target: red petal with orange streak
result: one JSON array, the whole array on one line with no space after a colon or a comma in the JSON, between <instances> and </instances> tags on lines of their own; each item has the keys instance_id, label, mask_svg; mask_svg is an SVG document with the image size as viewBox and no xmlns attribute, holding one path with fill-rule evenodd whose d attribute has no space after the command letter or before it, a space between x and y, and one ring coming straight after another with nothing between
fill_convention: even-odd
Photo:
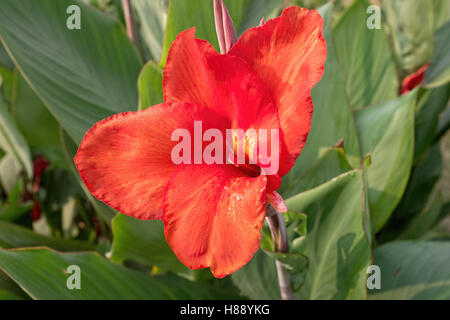
<instances>
[{"instance_id":1,"label":"red petal with orange streak","mask_svg":"<svg viewBox=\"0 0 450 320\"><path fill-rule=\"evenodd\" d=\"M313 105L310 92L313 87L322 77L326 55L326 44L322 34L323 20L317 11L304 9L296 7L291 7L284 10L281 16L268 22L261 26L250 29L243 34L234 47L230 50L229 55L240 57L250 64L268 88L277 107L285 141L291 157L295 161L305 144L310 128L313 110ZM288 171L279 173L283 176Z\"/></svg>"},{"instance_id":2,"label":"red petal with orange streak","mask_svg":"<svg viewBox=\"0 0 450 320\"><path fill-rule=\"evenodd\" d=\"M193 137L193 124L195 120L202 120L204 129L226 127L226 122L206 108L185 103L166 103L149 108L144 111L121 113L100 121L87 132L79 148L74 160L81 177L89 190L95 197L119 211L125 214L141 219L162 219L162 207L164 191L170 177L175 171L177 167L171 160L171 150L179 141L171 141L172 132L176 129L183 128L188 129Z\"/></svg>"},{"instance_id":3,"label":"red petal with orange streak","mask_svg":"<svg viewBox=\"0 0 450 320\"><path fill-rule=\"evenodd\" d=\"M230 120L233 128L246 129L250 128L259 129L280 129L278 113L268 89L246 62L239 58L225 55L218 54L210 44L203 40L195 39L195 30L192 28L179 34L173 44L169 52L167 64L164 70L163 84L165 101L185 101L206 106ZM285 171L293 165L288 155L284 141L283 132L280 132L280 170Z\"/></svg>"},{"instance_id":4,"label":"red petal with orange streak","mask_svg":"<svg viewBox=\"0 0 450 320\"><path fill-rule=\"evenodd\" d=\"M265 195L266 177L262 176L253 178L244 176L240 171L231 166L209 165L183 165L171 179L166 192L164 203L164 219L166 239L179 260L188 267L192 269L210 267L214 276L221 278L237 270L250 260L259 247L262 227L264 222L266 207Z\"/></svg>"}]
</instances>

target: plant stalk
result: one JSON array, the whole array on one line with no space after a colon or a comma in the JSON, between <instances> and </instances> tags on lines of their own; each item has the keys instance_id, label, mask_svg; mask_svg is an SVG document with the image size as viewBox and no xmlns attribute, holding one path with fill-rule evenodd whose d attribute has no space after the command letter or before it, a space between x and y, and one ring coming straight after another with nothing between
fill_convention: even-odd
<instances>
[{"instance_id":1,"label":"plant stalk","mask_svg":"<svg viewBox=\"0 0 450 320\"><path fill-rule=\"evenodd\" d=\"M284 253L288 253L289 249L286 227L284 219L281 213L277 212L273 207L269 205L266 212L266 219L268 223L272 236L274 243L274 247L276 252ZM294 296L293 291L291 285L291 280L290 276L285 267L280 261L276 260L276 264L278 279L280 290L282 300L294 300Z\"/></svg>"},{"instance_id":2,"label":"plant stalk","mask_svg":"<svg viewBox=\"0 0 450 320\"><path fill-rule=\"evenodd\" d=\"M136 48L139 49L138 37L136 29L136 26L130 0L122 0L122 5L126 27L127 35Z\"/></svg>"}]
</instances>

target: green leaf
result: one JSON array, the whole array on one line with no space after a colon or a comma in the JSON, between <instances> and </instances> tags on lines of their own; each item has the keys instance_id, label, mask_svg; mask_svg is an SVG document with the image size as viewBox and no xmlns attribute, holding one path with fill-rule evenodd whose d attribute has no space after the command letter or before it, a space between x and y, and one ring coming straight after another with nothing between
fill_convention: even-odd
<instances>
[{"instance_id":1,"label":"green leaf","mask_svg":"<svg viewBox=\"0 0 450 320\"><path fill-rule=\"evenodd\" d=\"M31 157L30 153L29 148L22 134L17 128L6 107L0 99L0 147L8 154L12 155L27 176L31 179L32 173L32 166Z\"/></svg>"},{"instance_id":2,"label":"green leaf","mask_svg":"<svg viewBox=\"0 0 450 320\"><path fill-rule=\"evenodd\" d=\"M282 263L286 269L291 278L291 288L293 289L294 293L298 291L304 283L306 274L308 269L309 262L307 257L303 254L288 252L290 253L283 253L264 250L266 254Z\"/></svg>"},{"instance_id":3,"label":"green leaf","mask_svg":"<svg viewBox=\"0 0 450 320\"><path fill-rule=\"evenodd\" d=\"M365 299L366 269L370 261L370 247L366 231L364 226L367 219L367 213L363 209L365 196L361 171L355 170L340 176L318 187L291 198L286 201L289 210L305 213L308 217L307 221L306 254L309 260L309 267L304 284L300 290L300 297L308 299Z\"/></svg>"},{"instance_id":4,"label":"green leaf","mask_svg":"<svg viewBox=\"0 0 450 320\"><path fill-rule=\"evenodd\" d=\"M436 136L438 129L440 113L444 110L449 100L450 94L450 85L446 85L441 87L430 90L426 89L420 89L416 109L415 132L415 145L414 156L416 160L432 143Z\"/></svg>"},{"instance_id":5,"label":"green leaf","mask_svg":"<svg viewBox=\"0 0 450 320\"><path fill-rule=\"evenodd\" d=\"M7 292L16 296L17 297L24 299L29 299L29 298L23 290L11 279L0 269L0 291Z\"/></svg>"},{"instance_id":6,"label":"green leaf","mask_svg":"<svg viewBox=\"0 0 450 320\"><path fill-rule=\"evenodd\" d=\"M448 40L450 37L450 21L436 31L435 38L435 43L434 54L430 66L426 72L425 75L423 86L427 88L433 88L438 87L447 83L450 81L450 44Z\"/></svg>"},{"instance_id":7,"label":"green leaf","mask_svg":"<svg viewBox=\"0 0 450 320\"><path fill-rule=\"evenodd\" d=\"M14 74L13 70L9 70L9 69L1 65L0 66L0 88L2 89L0 92L0 100L5 100L8 102L10 102L13 95L13 90ZM1 47L1 42L0 45Z\"/></svg>"},{"instance_id":8,"label":"green leaf","mask_svg":"<svg viewBox=\"0 0 450 320\"><path fill-rule=\"evenodd\" d=\"M399 235L398 239L418 239L427 232L430 228L434 226L440 217L441 212L443 205L442 192L441 194L440 186L435 186L430 195L424 209L411 220L407 224L405 227L405 231Z\"/></svg>"},{"instance_id":9,"label":"green leaf","mask_svg":"<svg viewBox=\"0 0 450 320\"><path fill-rule=\"evenodd\" d=\"M409 299L428 299L433 300L442 299L446 300L450 299L450 254L450 242L400 241L388 243L376 249L374 253L374 264L379 266L381 270L381 290L371 290L370 295L370 299L376 299L389 300L398 299L402 300Z\"/></svg>"},{"instance_id":10,"label":"green leaf","mask_svg":"<svg viewBox=\"0 0 450 320\"><path fill-rule=\"evenodd\" d=\"M214 20L213 5L213 1L195 0L186 1L184 0L170 0L169 5L164 41L160 66L164 66L166 63L169 49L172 43L180 32L195 26L196 28L196 38L204 39L211 43L217 50L218 46L216 35Z\"/></svg>"},{"instance_id":11,"label":"green leaf","mask_svg":"<svg viewBox=\"0 0 450 320\"><path fill-rule=\"evenodd\" d=\"M431 60L433 52L435 23L434 22L434 6L433 1L413 0L382 0L382 9L386 18L386 22L389 28L391 39L398 63L402 71L404 76L412 73Z\"/></svg>"},{"instance_id":12,"label":"green leaf","mask_svg":"<svg viewBox=\"0 0 450 320\"><path fill-rule=\"evenodd\" d=\"M16 71L15 91L14 98L12 102L12 111L18 127L24 136L28 144L32 149L41 153L53 164L64 168L68 168L61 148L59 136L59 124L27 83L21 74Z\"/></svg>"},{"instance_id":13,"label":"green leaf","mask_svg":"<svg viewBox=\"0 0 450 320\"><path fill-rule=\"evenodd\" d=\"M365 0L355 0L354 4L348 8L337 24L333 31L337 53L342 66L345 77L346 87L351 107L356 109L387 101L396 97L398 92L399 87L395 63L391 54L388 41L384 30L380 29L368 29L366 25L367 18L369 17L366 11L370 4Z\"/></svg>"},{"instance_id":14,"label":"green leaf","mask_svg":"<svg viewBox=\"0 0 450 320\"><path fill-rule=\"evenodd\" d=\"M47 246L56 250L63 251L94 251L95 246L89 243L75 240L61 239L40 235L27 228L14 224L3 221L0 221L0 247L5 248L32 247L43 246Z\"/></svg>"},{"instance_id":15,"label":"green leaf","mask_svg":"<svg viewBox=\"0 0 450 320\"><path fill-rule=\"evenodd\" d=\"M344 150L341 148L331 148L325 151L325 152L314 166L291 182L289 186L284 189L282 194L284 198L289 198L289 197L316 187L344 173L352 170L352 168L348 162Z\"/></svg>"},{"instance_id":16,"label":"green leaf","mask_svg":"<svg viewBox=\"0 0 450 320\"><path fill-rule=\"evenodd\" d=\"M9 57L6 51L0 42L0 66L1 66L9 70L12 70L14 67L14 65L12 61Z\"/></svg>"},{"instance_id":17,"label":"green leaf","mask_svg":"<svg viewBox=\"0 0 450 320\"><path fill-rule=\"evenodd\" d=\"M132 260L147 266L151 266L155 265L166 270L177 272L183 272L188 269L182 264L181 264L167 243L164 234L164 224L160 221L147 221L139 220L123 214L119 214L113 219L112 228L114 236L111 259L114 262L122 262L126 260Z\"/></svg>"},{"instance_id":18,"label":"green leaf","mask_svg":"<svg viewBox=\"0 0 450 320\"><path fill-rule=\"evenodd\" d=\"M151 106L159 104L163 102L163 89L162 85L163 75L162 69L152 61L149 61L143 68L139 76L138 82L139 96L139 110L143 110Z\"/></svg>"},{"instance_id":19,"label":"green leaf","mask_svg":"<svg viewBox=\"0 0 450 320\"><path fill-rule=\"evenodd\" d=\"M441 117L440 117L438 126L437 131L436 138L439 139L444 136L444 135L450 128L450 105L447 105L446 109L443 111Z\"/></svg>"},{"instance_id":20,"label":"green leaf","mask_svg":"<svg viewBox=\"0 0 450 320\"><path fill-rule=\"evenodd\" d=\"M227 299L236 298L224 292L220 292L205 286L174 276L156 276L152 277L142 272L135 271L110 262L97 254L91 253L78 253L62 254L45 249L39 249L16 250L12 251L0 250L0 268L19 284L33 299L103 299L107 300L112 299L116 300L123 299ZM66 285L70 275L64 273L71 264L80 267L81 281L81 290L69 290Z\"/></svg>"},{"instance_id":21,"label":"green leaf","mask_svg":"<svg viewBox=\"0 0 450 320\"><path fill-rule=\"evenodd\" d=\"M338 60L334 49L333 40L330 30L332 7L330 3L319 10L324 20L324 35L327 45L327 59L325 65L325 70L322 78L318 84L312 89L312 97L314 105L314 110L311 127L306 144L295 165L288 175L283 178L283 184L280 191L290 195L294 194L290 191L295 189L299 180L304 172L315 165L323 152L343 139L344 148L350 164L354 167L359 167L361 160L356 128L352 113L347 99L343 80ZM326 128L326 134L324 134L324 128Z\"/></svg>"},{"instance_id":22,"label":"green leaf","mask_svg":"<svg viewBox=\"0 0 450 320\"><path fill-rule=\"evenodd\" d=\"M417 90L391 101L359 110L355 114L356 121L360 138L362 155L370 155L371 163L367 169L368 193L374 229L378 231L385 223L400 200L407 184L413 160L414 140L414 121L415 101L417 94Z\"/></svg>"},{"instance_id":23,"label":"green leaf","mask_svg":"<svg viewBox=\"0 0 450 320\"><path fill-rule=\"evenodd\" d=\"M262 250L258 250L253 257L250 262L243 266L243 267L232 274L233 283L238 287L243 295L252 299L259 300L280 300L281 298L277 275L277 272L274 258L266 254Z\"/></svg>"},{"instance_id":24,"label":"green leaf","mask_svg":"<svg viewBox=\"0 0 450 320\"><path fill-rule=\"evenodd\" d=\"M154 0L150 1L146 0L136 0L132 2L136 10L140 23L140 28L143 42L145 43L153 61L159 61L161 56L164 33L166 24L168 4L169 0Z\"/></svg>"},{"instance_id":25,"label":"green leaf","mask_svg":"<svg viewBox=\"0 0 450 320\"><path fill-rule=\"evenodd\" d=\"M78 0L62 0L58 1L44 0L38 2L31 0L16 1L12 0L4 0L0 13L0 38L26 79L55 117L75 141L79 144L84 134L94 123L115 113L137 109L137 93L136 82L141 66L139 55L128 39L118 22ZM65 13L69 5L79 5L81 12L81 30L69 30L66 25L66 20L70 15Z\"/></svg>"},{"instance_id":26,"label":"green leaf","mask_svg":"<svg viewBox=\"0 0 450 320\"><path fill-rule=\"evenodd\" d=\"M432 0L434 7L434 13L435 29L438 29L443 25L450 20L450 2L445 0Z\"/></svg>"},{"instance_id":27,"label":"green leaf","mask_svg":"<svg viewBox=\"0 0 450 320\"><path fill-rule=\"evenodd\" d=\"M440 146L438 142L428 149L418 161L413 168L407 187L401 200L391 218L388 225L384 228L379 240L385 242L400 236L411 221L414 221L415 217L425 210L425 207L432 192L441 176L442 164L442 158L440 152Z\"/></svg>"}]
</instances>

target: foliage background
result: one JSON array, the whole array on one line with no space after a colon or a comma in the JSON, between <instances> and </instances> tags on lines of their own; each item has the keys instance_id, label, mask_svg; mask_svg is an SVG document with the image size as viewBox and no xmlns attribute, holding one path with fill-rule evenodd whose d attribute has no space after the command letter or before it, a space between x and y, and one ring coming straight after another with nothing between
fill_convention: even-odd
<instances>
[{"instance_id":1,"label":"foliage background","mask_svg":"<svg viewBox=\"0 0 450 320\"><path fill-rule=\"evenodd\" d=\"M196 36L208 40L217 48L211 0L132 0L139 33L138 47L134 47L126 35L120 0L0 0L0 248L0 299L280 299L274 259L284 262L291 274L296 297L302 299L450 299L450 112L448 103L450 92L450 2L446 0L393 0L371 1L382 7L382 30L366 29L368 0L340 1L225 0L239 34L258 23L263 15L267 19L278 16L284 7L298 5L319 10L324 19L328 53L324 76L312 93L315 109L312 128L307 144L291 173L284 179L281 191L290 211L286 216L291 250L288 254L275 254L268 229L264 227L261 247L249 264L229 277L219 280L213 278L208 270L189 270L178 261L165 241L162 222L137 220L116 212L93 198L80 181L72 160L84 133L96 122L114 113L140 109L162 102L162 72L170 45L180 31L196 25ZM405 95L398 96L402 79L427 63L431 63L421 87ZM82 290L67 290L65 269L72 264L80 266L82 273ZM367 268L371 263L381 267L381 289L366 290ZM66 8L73 3L81 7L81 30L68 30ZM49 162L36 191L33 186L39 178L33 160L45 157ZM33 220L31 213L37 202L43 212L38 220Z\"/></svg>"}]
</instances>

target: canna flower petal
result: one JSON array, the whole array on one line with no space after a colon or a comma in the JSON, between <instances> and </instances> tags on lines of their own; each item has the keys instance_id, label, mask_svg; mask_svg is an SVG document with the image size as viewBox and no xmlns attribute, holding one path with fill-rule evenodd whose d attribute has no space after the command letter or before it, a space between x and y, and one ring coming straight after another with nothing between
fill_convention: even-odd
<instances>
[{"instance_id":1,"label":"canna flower petal","mask_svg":"<svg viewBox=\"0 0 450 320\"><path fill-rule=\"evenodd\" d=\"M268 89L247 63L240 58L218 54L208 42L195 38L195 29L193 28L179 34L173 44L169 52L167 64L164 70L163 86L164 90L164 101L185 101L206 106L230 120L233 128L246 129L250 128L259 129L280 129L278 113ZM280 170L284 171L292 166L284 141L283 132L280 132ZM290 163L285 163L286 159Z\"/></svg>"},{"instance_id":2,"label":"canna flower petal","mask_svg":"<svg viewBox=\"0 0 450 320\"><path fill-rule=\"evenodd\" d=\"M285 142L290 155L292 166L300 153L306 141L310 128L313 110L313 105L311 97L311 90L322 77L327 50L325 41L322 34L323 20L317 11L293 7L284 10L280 17L270 20L261 26L247 30L230 50L229 55L239 57L245 60L259 76L268 88L277 107ZM286 174L290 167L280 172L281 177Z\"/></svg>"},{"instance_id":3,"label":"canna flower petal","mask_svg":"<svg viewBox=\"0 0 450 320\"><path fill-rule=\"evenodd\" d=\"M168 55L168 61L164 70L163 87L165 102L183 101L206 106L218 113L236 122L237 127L245 129L250 127L279 128L276 108L264 85L250 67L241 59L218 54L208 42L195 38L195 29L191 28L179 34L173 44Z\"/></svg>"},{"instance_id":4,"label":"canna flower petal","mask_svg":"<svg viewBox=\"0 0 450 320\"><path fill-rule=\"evenodd\" d=\"M164 202L164 216L165 232L167 241L180 261L191 269L210 267L215 277L221 278L237 270L249 261L259 247L262 227L264 222L266 207L265 196L266 176L248 177L232 166L218 165L182 165L171 179L168 185Z\"/></svg>"},{"instance_id":5,"label":"canna flower petal","mask_svg":"<svg viewBox=\"0 0 450 320\"><path fill-rule=\"evenodd\" d=\"M175 172L177 167L171 159L171 151L178 141L171 141L171 135L175 129L184 128L193 132L193 124L195 120L202 120L204 128L221 128L227 125L226 121L205 108L185 103L166 103L152 107L142 111L121 113L100 121L87 132L79 148L74 160L81 177L88 189L96 198L123 213L141 219L162 219L162 207L164 191L171 175Z\"/></svg>"}]
</instances>

